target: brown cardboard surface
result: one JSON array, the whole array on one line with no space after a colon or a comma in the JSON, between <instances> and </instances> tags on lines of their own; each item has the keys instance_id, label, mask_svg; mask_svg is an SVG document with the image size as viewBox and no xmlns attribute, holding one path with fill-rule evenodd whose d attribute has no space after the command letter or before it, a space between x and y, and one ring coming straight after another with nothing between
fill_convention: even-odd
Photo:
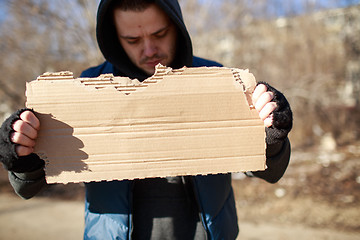
<instances>
[{"instance_id":1,"label":"brown cardboard surface","mask_svg":"<svg viewBox=\"0 0 360 240\"><path fill-rule=\"evenodd\" d=\"M224 173L265 169L265 133L264 126L257 113L251 106L251 95L256 83L254 76L246 70L214 67L172 69L157 65L156 74L142 82L123 77L115 77L110 74L102 75L97 78L74 78L70 72L46 73L27 84L27 107L34 108L41 123L41 128L34 151L46 161L46 178L48 183L88 182L92 181L133 179L137 178Z\"/></svg>"}]
</instances>

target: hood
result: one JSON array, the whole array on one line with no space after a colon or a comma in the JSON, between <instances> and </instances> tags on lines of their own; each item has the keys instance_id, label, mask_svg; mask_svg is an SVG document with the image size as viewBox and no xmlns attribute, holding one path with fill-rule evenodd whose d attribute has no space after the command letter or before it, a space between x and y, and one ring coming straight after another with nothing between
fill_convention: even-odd
<instances>
[{"instance_id":1,"label":"hood","mask_svg":"<svg viewBox=\"0 0 360 240\"><path fill-rule=\"evenodd\" d=\"M120 43L117 36L112 17L111 3L118 0L102 0L99 5L98 9L97 18L96 34L99 47L106 60L112 64L117 70L116 74L138 79L143 80L150 76L148 75L134 65L127 56ZM193 56L191 39L184 23L180 7L177 0L155 0L155 3L167 14L177 27L178 31L178 43L176 55L174 63L169 67L176 68L180 68L184 66L191 66Z\"/></svg>"}]
</instances>

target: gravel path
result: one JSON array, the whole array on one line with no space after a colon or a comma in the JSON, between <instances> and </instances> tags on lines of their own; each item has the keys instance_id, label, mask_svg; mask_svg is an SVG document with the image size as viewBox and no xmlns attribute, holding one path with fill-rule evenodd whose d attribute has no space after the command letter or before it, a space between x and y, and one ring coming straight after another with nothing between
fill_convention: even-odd
<instances>
[{"instance_id":1,"label":"gravel path","mask_svg":"<svg viewBox=\"0 0 360 240\"><path fill-rule=\"evenodd\" d=\"M83 201L73 201L53 200L49 198L35 198L26 201L19 198L13 194L2 193L0 197L0 239L25 240L45 240L82 239L83 225ZM262 222L253 223L249 222L239 222L241 231L238 239L251 240L258 240L262 239L273 240L290 240L305 239L309 240L313 239L320 240L356 240L360 239L360 233L350 233L340 232L329 229L314 229L303 226L285 225Z\"/></svg>"}]
</instances>

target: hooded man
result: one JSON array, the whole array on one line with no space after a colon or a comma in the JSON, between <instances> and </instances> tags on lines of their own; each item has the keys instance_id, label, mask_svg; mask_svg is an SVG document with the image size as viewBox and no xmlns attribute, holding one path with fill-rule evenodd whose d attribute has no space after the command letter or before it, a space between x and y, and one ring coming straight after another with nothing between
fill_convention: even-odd
<instances>
[{"instance_id":1,"label":"hooded man","mask_svg":"<svg viewBox=\"0 0 360 240\"><path fill-rule=\"evenodd\" d=\"M85 226L84 239L235 239L238 233L236 209L230 174L191 176L103 182L94 182L86 183L85 212ZM193 56L191 40L184 24L179 4L176 0L103 0L99 3L96 32L99 46L106 60L103 64L86 70L82 73L81 77L95 77L105 73L112 73L116 76L125 76L142 81L153 74L158 63L175 68L183 67L222 66L218 63ZM24 198L32 198L45 184L44 162L33 151L40 123L31 110L23 109L14 113L3 123L0 133L0 158L4 166L9 172L9 179L15 191ZM246 173L262 178L271 183L277 182L283 175L288 165L290 154L290 145L287 135L292 126L292 115L290 107L284 96L265 82L257 86L253 95L255 106L266 127L266 138L267 146L266 155L268 168L264 171Z\"/></svg>"}]
</instances>

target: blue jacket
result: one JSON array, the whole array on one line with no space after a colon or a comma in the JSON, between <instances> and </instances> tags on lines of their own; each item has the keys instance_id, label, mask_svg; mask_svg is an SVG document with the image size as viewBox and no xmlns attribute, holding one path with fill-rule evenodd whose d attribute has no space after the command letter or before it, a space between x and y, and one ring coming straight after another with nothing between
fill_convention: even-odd
<instances>
[{"instance_id":1,"label":"blue jacket","mask_svg":"<svg viewBox=\"0 0 360 240\"><path fill-rule=\"evenodd\" d=\"M114 181L110 182L94 182L86 184L85 224L84 239L131 239L132 219L132 181ZM238 233L238 228L237 219L234 196L231 184L231 174L218 175L196 176L192 178L195 195L198 202L201 215L201 219L209 239L235 239Z\"/></svg>"},{"instance_id":2,"label":"blue jacket","mask_svg":"<svg viewBox=\"0 0 360 240\"><path fill-rule=\"evenodd\" d=\"M132 193L133 181L96 182L86 183L85 222L85 226L84 239L130 239L132 226ZM231 174L218 175L196 176L192 178L193 189L201 212L201 219L209 239L235 239L238 233L238 227L234 196L231 184ZM82 73L81 77L95 77L104 73L117 73L117 69L112 66L108 61L101 65L87 70ZM222 66L215 62L195 57L192 64L194 67L203 66Z\"/></svg>"},{"instance_id":3,"label":"blue jacket","mask_svg":"<svg viewBox=\"0 0 360 240\"><path fill-rule=\"evenodd\" d=\"M132 221L132 197L133 181L126 180L124 181L99 182L86 183L85 219L85 226L84 239L88 240L103 239L131 239ZM235 239L239 231L233 190L231 184L231 174L219 174L217 175L196 176L192 177L192 183L195 195L201 214L201 219L204 227L207 233L208 239ZM281 178L287 167L289 161L290 151L290 145L287 138L284 143L280 145L268 146L267 153L267 163L268 169L260 172L254 172L255 175L273 183L277 181ZM109 62L105 62L97 67L90 68L82 73L81 77L95 77L104 73L112 73L116 74L118 70ZM196 67L205 66L222 66L218 63L200 58L193 57L193 61L192 66Z\"/></svg>"}]
</instances>

